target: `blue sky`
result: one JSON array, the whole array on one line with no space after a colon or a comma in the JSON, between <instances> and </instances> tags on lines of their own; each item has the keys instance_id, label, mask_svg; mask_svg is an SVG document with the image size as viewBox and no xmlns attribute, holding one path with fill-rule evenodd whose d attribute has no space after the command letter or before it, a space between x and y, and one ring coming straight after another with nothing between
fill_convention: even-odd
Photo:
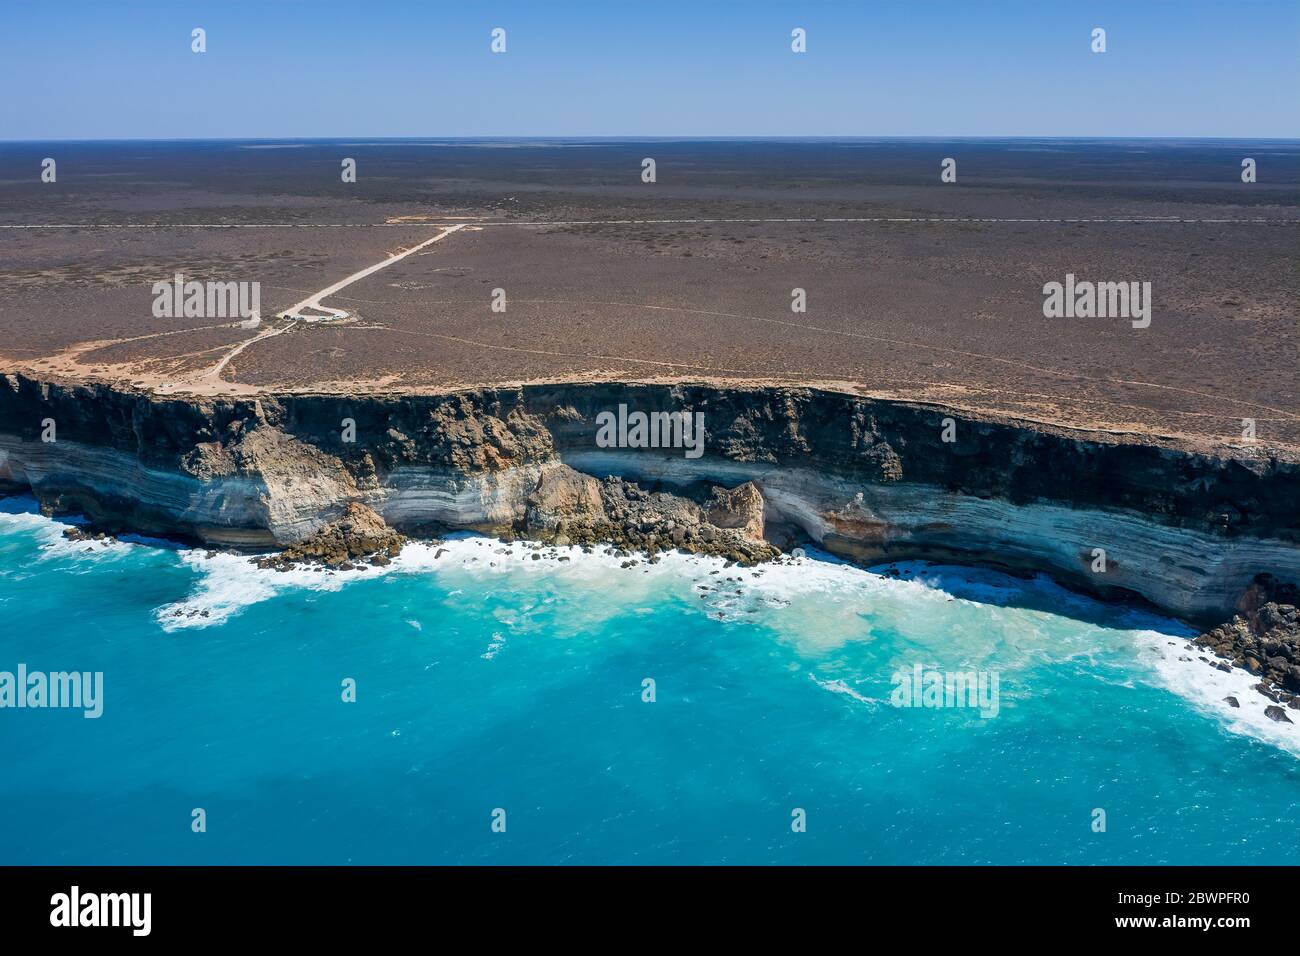
<instances>
[{"instance_id":1,"label":"blue sky","mask_svg":"<svg viewBox=\"0 0 1300 956\"><path fill-rule=\"evenodd\" d=\"M805 3L632 0L508 3L300 0L122 3L2 0L0 15L0 139L430 136L889 136L1300 136L1300 0L1031 0L875 0ZM208 53L190 52L190 30L199 25L208 31ZM1090 32L1097 25L1107 30L1108 53L1090 52ZM790 30L807 29L808 53L790 53ZM489 32L506 28L508 53L491 54Z\"/></svg>"}]
</instances>

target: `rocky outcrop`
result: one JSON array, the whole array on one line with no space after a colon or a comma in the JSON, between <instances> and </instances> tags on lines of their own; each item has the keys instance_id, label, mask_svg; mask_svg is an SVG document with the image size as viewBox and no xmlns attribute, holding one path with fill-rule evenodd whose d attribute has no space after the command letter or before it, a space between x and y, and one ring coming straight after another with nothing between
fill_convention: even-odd
<instances>
[{"instance_id":1,"label":"rocky outcrop","mask_svg":"<svg viewBox=\"0 0 1300 956\"><path fill-rule=\"evenodd\" d=\"M387 565L400 551L406 540L404 536L390 529L381 517L368 507L357 502L350 502L341 517L325 525L303 541L273 556L255 559L257 566L284 571L297 564L319 564L333 569L349 570L363 560L375 566Z\"/></svg>"},{"instance_id":2,"label":"rocky outcrop","mask_svg":"<svg viewBox=\"0 0 1300 956\"><path fill-rule=\"evenodd\" d=\"M1294 723L1282 708L1276 705L1270 705L1265 707L1265 715L1270 719L1276 722Z\"/></svg>"},{"instance_id":3,"label":"rocky outcrop","mask_svg":"<svg viewBox=\"0 0 1300 956\"><path fill-rule=\"evenodd\" d=\"M1044 570L1068 585L1107 598L1140 597L1175 615L1212 626L1236 614L1238 599L1260 572L1300 581L1300 461L1253 447L1215 455L1179 444L976 416L941 408L810 389L678 385L580 384L468 390L446 395L264 395L253 399L165 398L102 386L64 385L0 375L0 491L31 492L49 512L82 512L100 527L184 537L227 548L290 550L341 517L352 502L366 505L396 532L416 535L457 528L578 543L603 539L648 552L680 547L751 562L803 541L866 563L918 558L987 565L1018 573ZM704 419L702 456L657 441L648 447L611 447L598 440L598 416L622 406L650 413L687 411Z\"/></svg>"},{"instance_id":4,"label":"rocky outcrop","mask_svg":"<svg viewBox=\"0 0 1300 956\"><path fill-rule=\"evenodd\" d=\"M646 553L653 561L660 551L671 550L720 556L731 562L747 566L775 557L781 552L761 538L762 497L756 488L717 489L703 506L685 496L662 491L650 492L612 475L601 482L561 464L544 472L534 493L529 497L523 533L557 545L591 545L603 542ZM759 534L750 536L743 517L752 520L755 508L759 516ZM734 498L737 508L749 508L748 514L724 506Z\"/></svg>"},{"instance_id":5,"label":"rocky outcrop","mask_svg":"<svg viewBox=\"0 0 1300 956\"><path fill-rule=\"evenodd\" d=\"M229 479L237 479L237 485L250 485L257 490L257 507L267 528L273 529L277 541L292 541L311 533L322 519L337 514L342 507L360 495L360 487L354 477L338 458L273 427L247 425L241 421L233 421L227 426L228 440L199 443L179 460L179 472L195 477L205 487L227 487Z\"/></svg>"},{"instance_id":6,"label":"rocky outcrop","mask_svg":"<svg viewBox=\"0 0 1300 956\"><path fill-rule=\"evenodd\" d=\"M1238 605L1238 612L1230 621L1199 636L1193 643L1212 652L1219 658L1262 678L1256 689L1273 700L1300 711L1300 588L1278 581L1272 575L1260 575L1243 595Z\"/></svg>"},{"instance_id":7,"label":"rocky outcrop","mask_svg":"<svg viewBox=\"0 0 1300 956\"><path fill-rule=\"evenodd\" d=\"M764 499L758 487L751 481L730 489L714 486L709 499L705 503L705 515L710 523L721 529L736 529L743 538L753 541L762 541L764 536Z\"/></svg>"},{"instance_id":8,"label":"rocky outcrop","mask_svg":"<svg viewBox=\"0 0 1300 956\"><path fill-rule=\"evenodd\" d=\"M74 543L85 542L111 542L115 537L109 532L91 527L74 525L63 530L62 537L66 540Z\"/></svg>"},{"instance_id":9,"label":"rocky outcrop","mask_svg":"<svg viewBox=\"0 0 1300 956\"><path fill-rule=\"evenodd\" d=\"M525 528L540 533L555 532L582 527L597 528L609 522L605 511L600 483L593 477L579 473L566 465L560 464L555 467L545 470L540 477L536 488L527 500Z\"/></svg>"}]
</instances>

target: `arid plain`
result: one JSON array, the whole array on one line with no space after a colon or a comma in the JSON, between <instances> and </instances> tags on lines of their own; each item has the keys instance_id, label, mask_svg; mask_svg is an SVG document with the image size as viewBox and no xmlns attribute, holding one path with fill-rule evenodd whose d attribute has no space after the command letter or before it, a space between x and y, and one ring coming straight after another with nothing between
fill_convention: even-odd
<instances>
[{"instance_id":1,"label":"arid plain","mask_svg":"<svg viewBox=\"0 0 1300 956\"><path fill-rule=\"evenodd\" d=\"M588 141L5 144L0 153L0 368L64 382L107 381L170 394L251 394L261 391L434 392L475 385L597 380L782 383L932 403L999 418L1128 433L1205 449L1242 445L1243 420L1254 420L1258 446L1291 455L1300 450L1300 354L1296 323L1300 293L1300 146L1292 142L1158 141L909 141ZM156 317L153 285L180 272L188 279L260 283L262 324L249 329L230 319ZM1138 329L1126 318L1045 318L1043 286L1069 275L1094 282L1151 282L1151 323ZM440 235L439 239L319 300L347 317L318 322L276 316L315 294ZM39 181L44 157L57 159L57 182ZM1258 182L1241 182L1242 158L1257 160ZM357 182L341 182L342 159L356 159ZM941 161L957 162L957 182L940 182ZM642 182L642 160L655 159L656 182ZM791 310L794 289L806 294L806 312Z\"/></svg>"}]
</instances>

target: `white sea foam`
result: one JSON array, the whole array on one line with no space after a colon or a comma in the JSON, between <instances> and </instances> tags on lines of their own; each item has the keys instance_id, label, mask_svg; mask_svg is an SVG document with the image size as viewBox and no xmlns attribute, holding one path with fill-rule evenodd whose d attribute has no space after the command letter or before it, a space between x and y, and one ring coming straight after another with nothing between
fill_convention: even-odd
<instances>
[{"instance_id":1,"label":"white sea foam","mask_svg":"<svg viewBox=\"0 0 1300 956\"><path fill-rule=\"evenodd\" d=\"M820 679L811 674L809 676L816 684L830 692L847 696L856 701L874 707L885 702L877 698L865 696L851 687L843 679L826 680Z\"/></svg>"},{"instance_id":2,"label":"white sea foam","mask_svg":"<svg viewBox=\"0 0 1300 956\"><path fill-rule=\"evenodd\" d=\"M490 539L461 534L439 544L409 543L391 564L382 568L363 564L349 571L328 570L318 566L300 565L285 571L258 567L250 556L219 553L209 557L202 548L180 551L180 559L197 573L194 590L182 600L157 608L156 615L164 630L207 627L223 623L244 609L296 589L336 591L355 581L388 577L397 574L425 574L458 570L481 576L516 572L532 552L520 544L509 545ZM560 563L554 557L534 563L542 567L553 567Z\"/></svg>"},{"instance_id":3,"label":"white sea foam","mask_svg":"<svg viewBox=\"0 0 1300 956\"><path fill-rule=\"evenodd\" d=\"M1080 622L1076 641L1060 641L1058 614L1026 608L1003 610L1018 603L1069 611L1096 611L1102 605L1065 589L1044 576L1021 580L992 570L906 562L866 570L809 549L808 556L753 568L728 567L718 558L667 552L656 565L600 545L587 554L577 547L553 547L518 541L511 543L465 534L435 544L410 542L389 567L335 573L299 568L286 572L259 569L243 557L184 552L186 562L202 572L196 591L183 601L158 609L159 622L169 630L223 623L242 608L296 587L335 591L351 581L397 574L437 574L460 586L465 577L479 586L523 573L535 580L544 575L607 599L585 602L582 612L596 619L615 616L630 606L686 593L694 609L724 623L756 622L812 650L828 651L854 640L872 640L872 617L906 631L918 650L949 654L959 649L969 665L995 660L1003 672L1033 665L1046 654L1060 660L1091 655L1096 649L1087 642L1110 631L1125 631L1142 651L1137 662L1149 677L1203 711L1215 713L1227 729L1300 750L1300 725L1277 724L1262 714L1269 701L1250 687L1256 680L1241 670L1226 675L1181 650L1192 631L1152 614L1115 609L1105 627ZM497 619L507 631L526 630L531 603L499 609ZM998 620L968 619L959 605L979 603ZM482 656L491 661L505 641L497 634ZM822 686L838 694L853 691L847 684L830 682ZM1017 634L1018 647L993 639L1004 633ZM1040 618L1052 631L1050 637L1031 626ZM1222 698L1235 695L1242 707L1233 709Z\"/></svg>"},{"instance_id":4,"label":"white sea foam","mask_svg":"<svg viewBox=\"0 0 1300 956\"><path fill-rule=\"evenodd\" d=\"M181 561L198 573L194 590L184 599L158 608L154 614L165 631L174 631L189 628L201 628L223 623L246 607L271 599L288 590L303 589L322 591L337 591L351 580L379 576L383 569L367 567L347 572L332 572L306 567L296 567L286 571L258 568L247 556L219 553L207 558L205 550L194 549L180 552Z\"/></svg>"},{"instance_id":5,"label":"white sea foam","mask_svg":"<svg viewBox=\"0 0 1300 956\"><path fill-rule=\"evenodd\" d=\"M39 542L39 561L74 559L74 573L82 573L94 570L96 564L79 559L99 559L120 557L130 553L133 546L130 542L110 538L75 541L64 537L63 532L69 528L86 524L85 519L77 517L64 517L56 520L42 515L34 498L24 496L0 499L0 533L13 532L30 534Z\"/></svg>"},{"instance_id":6,"label":"white sea foam","mask_svg":"<svg viewBox=\"0 0 1300 956\"><path fill-rule=\"evenodd\" d=\"M1230 732L1247 735L1274 744L1300 757L1300 712L1280 705L1292 723L1276 722L1265 715L1265 708L1275 704L1253 688L1259 678L1238 667L1224 672L1206 661L1217 662L1217 657L1200 648L1187 649L1188 640L1148 631L1138 633L1137 637L1144 661L1152 670L1158 683L1188 701L1201 712L1214 716ZM1234 708L1224 700L1230 696L1238 700L1239 707Z\"/></svg>"},{"instance_id":7,"label":"white sea foam","mask_svg":"<svg viewBox=\"0 0 1300 956\"><path fill-rule=\"evenodd\" d=\"M643 557L621 557L611 548L541 547L525 542L511 543L465 534L434 544L411 542L389 566L336 573L302 566L286 572L257 568L247 557L194 550L179 551L179 558L196 572L194 590L183 599L156 609L159 625L169 632L226 623L243 609L294 589L333 591L357 580L429 573L445 578L449 595L526 572L533 581L544 575L602 598L583 603L584 614L613 617L631 607L649 607L676 594L697 611L725 624L753 622L812 649L826 652L851 640L872 640L872 618L902 626L919 651L950 648L957 641L969 653L995 656L1004 671L1050 654L1052 659L1089 658L1097 649L1088 642L1104 632L1103 626L1080 623L1076 640L1047 640L1031 626L1036 619L1060 621L1057 612L1094 612L1102 606L1043 577L1022 580L991 571L904 561L888 566L898 577L884 575L885 566L865 570L811 550L808 556L754 568L727 567L719 558L668 553L652 566ZM1185 649L1192 630L1152 614L1115 610L1104 627L1120 633L1137 649L1135 677L1171 691L1232 733L1247 735L1300 755L1300 711L1286 710L1293 723L1274 722L1263 713L1272 702L1252 688L1258 679L1237 668L1225 673L1200 660L1205 651ZM71 559L91 571L102 562L156 544L148 539L77 543L61 537L69 523L41 516L31 499L6 499L0 502L0 532L31 532L40 543L42 559ZM943 609L962 602L980 603L996 616L994 622L971 620L979 632L963 634ZM826 680L810 675L823 689L871 704L842 679ZM502 624L506 631L526 628L533 605L524 604L509 612ZM506 644L498 633L482 656L491 660ZM997 643L998 631L1016 632L1019 648ZM1223 699L1231 695L1240 703L1235 709Z\"/></svg>"},{"instance_id":8,"label":"white sea foam","mask_svg":"<svg viewBox=\"0 0 1300 956\"><path fill-rule=\"evenodd\" d=\"M498 632L493 632L491 640L486 651L480 656L486 660L493 660L505 645L505 638Z\"/></svg>"},{"instance_id":9,"label":"white sea foam","mask_svg":"<svg viewBox=\"0 0 1300 956\"><path fill-rule=\"evenodd\" d=\"M52 560L72 558L89 558L95 561L106 558L119 558L127 555L138 545L114 539L73 541L62 537L61 531L56 531L55 535L43 544L41 550L41 560ZM76 573L89 573L97 568L92 562L77 566Z\"/></svg>"}]
</instances>

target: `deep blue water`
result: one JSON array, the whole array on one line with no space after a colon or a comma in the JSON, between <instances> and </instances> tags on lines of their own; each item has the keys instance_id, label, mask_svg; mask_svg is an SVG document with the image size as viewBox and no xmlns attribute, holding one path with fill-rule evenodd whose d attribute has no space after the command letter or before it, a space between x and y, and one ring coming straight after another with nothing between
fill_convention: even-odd
<instances>
[{"instance_id":1,"label":"deep blue water","mask_svg":"<svg viewBox=\"0 0 1300 956\"><path fill-rule=\"evenodd\" d=\"M1283 727L1259 719L1265 700L1198 661L1180 662L1188 632L1175 622L1073 596L1044 580L1023 581L966 569L903 565L904 581L818 559L753 573L683 556L626 571L602 557L531 561L523 548L475 538L451 541L445 554L410 546L395 569L358 575L259 572L242 560L139 544L70 545L57 526L11 498L0 512L0 669L103 671L103 717L91 720L74 710L0 709L0 863L1291 863L1300 862L1300 748ZM999 674L1000 709L987 719L968 709L891 707L891 674L914 664ZM207 832L191 832L192 809L206 810ZM1240 712L1218 703L1226 688L1242 697ZM806 811L807 832L791 831L793 809ZM343 679L356 680L357 702L342 701ZM1092 832L1093 808L1106 811L1106 832ZM505 833L491 831L494 809L505 810ZM643 679L655 680L656 700L642 701Z\"/></svg>"}]
</instances>

